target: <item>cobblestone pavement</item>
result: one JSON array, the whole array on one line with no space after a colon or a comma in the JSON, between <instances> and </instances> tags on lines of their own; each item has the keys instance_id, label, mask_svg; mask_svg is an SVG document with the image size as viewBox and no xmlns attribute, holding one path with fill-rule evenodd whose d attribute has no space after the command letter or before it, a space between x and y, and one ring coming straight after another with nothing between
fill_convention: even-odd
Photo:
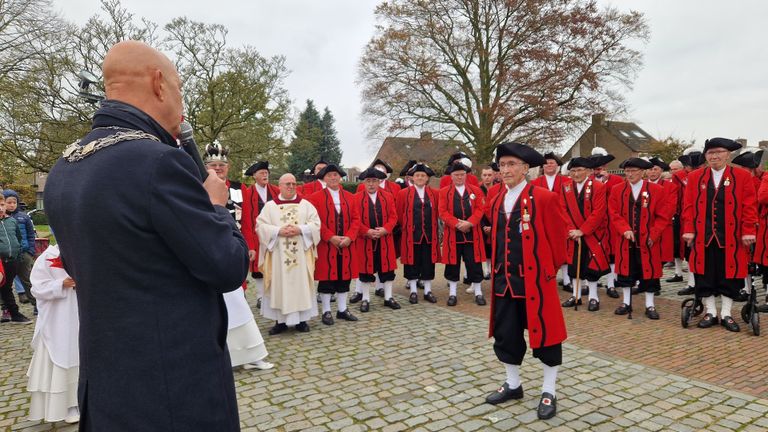
<instances>
[{"instance_id":1,"label":"cobblestone pavement","mask_svg":"<svg viewBox=\"0 0 768 432\"><path fill-rule=\"evenodd\" d=\"M594 349L593 340L577 333L590 329L599 333L598 340L620 339L618 345L642 347L639 351L651 350L644 338L678 338L673 330L673 300L659 299L662 320L652 324L639 313L633 321L611 315L614 304L607 300L599 313L565 311L571 336L564 350L564 363L558 379L559 416L547 421L537 420L535 410L540 394L541 371L540 362L528 356L521 369L526 398L495 407L484 403L484 397L504 380L504 371L493 355L491 340L486 338L488 306L480 307L470 303L471 295L462 292L459 308L445 308L445 289L435 283L442 308L423 302L412 306L402 297L403 309L395 311L384 308L380 298L373 299L371 313L359 314L357 323L339 322L329 327L314 319L308 335L290 331L275 337L265 335L271 323L259 319L275 369L268 371L235 371L243 430L268 431L359 431L368 430L461 431L484 430L556 431L611 430L646 431L666 430L759 431L768 430L768 400L765 395L751 394L707 381L647 365L647 361L609 353L610 343ZM74 426L26 421L29 399L25 391L32 326L0 325L2 370L0 374L0 429L29 431L76 430ZM706 332L731 342L759 340L743 332L727 339L723 329ZM677 326L687 340L705 331L684 330ZM712 356L699 350L697 359L707 365ZM748 352L738 358L751 364Z\"/></svg>"}]
</instances>

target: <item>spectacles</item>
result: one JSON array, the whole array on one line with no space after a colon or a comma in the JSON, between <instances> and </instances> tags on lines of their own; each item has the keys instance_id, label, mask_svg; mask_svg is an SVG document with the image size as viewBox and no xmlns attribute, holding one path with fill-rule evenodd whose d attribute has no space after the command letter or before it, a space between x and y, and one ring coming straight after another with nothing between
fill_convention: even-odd
<instances>
[{"instance_id":1,"label":"spectacles","mask_svg":"<svg viewBox=\"0 0 768 432\"><path fill-rule=\"evenodd\" d=\"M711 150L707 151L706 155L719 155L725 153L731 153L727 150L720 149L722 150Z\"/></svg>"},{"instance_id":2,"label":"spectacles","mask_svg":"<svg viewBox=\"0 0 768 432\"><path fill-rule=\"evenodd\" d=\"M280 184L286 186L291 187L296 187L297 185L297 183L289 183L285 182L287 183L282 183Z\"/></svg>"},{"instance_id":3,"label":"spectacles","mask_svg":"<svg viewBox=\"0 0 768 432\"><path fill-rule=\"evenodd\" d=\"M524 162L500 162L498 164L500 168L505 167L512 167L520 165L528 165Z\"/></svg>"}]
</instances>

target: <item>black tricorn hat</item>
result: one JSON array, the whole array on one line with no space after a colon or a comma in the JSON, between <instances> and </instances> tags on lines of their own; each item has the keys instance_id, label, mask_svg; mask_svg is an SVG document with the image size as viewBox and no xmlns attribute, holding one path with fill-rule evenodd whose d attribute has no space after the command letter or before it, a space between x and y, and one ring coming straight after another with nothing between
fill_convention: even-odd
<instances>
[{"instance_id":1,"label":"black tricorn hat","mask_svg":"<svg viewBox=\"0 0 768 432\"><path fill-rule=\"evenodd\" d=\"M427 165L423 163L416 163L409 169L407 175L412 176L417 172L423 172L429 176L431 177L435 175L435 172Z\"/></svg>"},{"instance_id":2,"label":"black tricorn hat","mask_svg":"<svg viewBox=\"0 0 768 432\"><path fill-rule=\"evenodd\" d=\"M679 156L678 159L684 166L688 166L693 168L697 168L704 164L705 160L702 151L693 151L689 153Z\"/></svg>"},{"instance_id":3,"label":"black tricorn hat","mask_svg":"<svg viewBox=\"0 0 768 432\"><path fill-rule=\"evenodd\" d=\"M314 163L312 168L312 172L313 174L315 170L317 166L317 165L322 164L328 165L329 164L327 161L326 162L322 156L318 161Z\"/></svg>"},{"instance_id":4,"label":"black tricorn hat","mask_svg":"<svg viewBox=\"0 0 768 432\"><path fill-rule=\"evenodd\" d=\"M758 167L762 158L763 150L760 150L755 152L749 151L743 152L737 156L732 160L732 163L749 169L753 169Z\"/></svg>"},{"instance_id":5,"label":"black tricorn hat","mask_svg":"<svg viewBox=\"0 0 768 432\"><path fill-rule=\"evenodd\" d=\"M458 171L462 170L468 173L472 171L471 170L470 168L462 164L457 162L458 163L453 163L446 168L445 170L445 174L450 174L454 172L454 171Z\"/></svg>"},{"instance_id":6,"label":"black tricorn hat","mask_svg":"<svg viewBox=\"0 0 768 432\"><path fill-rule=\"evenodd\" d=\"M493 170L492 171L496 172L500 172L500 170L499 166L497 162L493 162L488 165L488 167Z\"/></svg>"},{"instance_id":7,"label":"black tricorn hat","mask_svg":"<svg viewBox=\"0 0 768 432\"><path fill-rule=\"evenodd\" d=\"M703 153L705 153L709 150L713 148L723 148L729 151L735 151L743 146L736 141L725 138L717 137L706 140Z\"/></svg>"},{"instance_id":8,"label":"black tricorn hat","mask_svg":"<svg viewBox=\"0 0 768 432\"><path fill-rule=\"evenodd\" d=\"M575 157L568 162L567 169L571 170L569 169L580 167L591 169L594 168L595 161L593 159L585 157Z\"/></svg>"},{"instance_id":9,"label":"black tricorn hat","mask_svg":"<svg viewBox=\"0 0 768 432\"><path fill-rule=\"evenodd\" d=\"M593 161L594 165L593 167L600 167L606 165L612 161L615 160L615 156L610 154L606 154L608 155L592 155L588 157Z\"/></svg>"},{"instance_id":10,"label":"black tricorn hat","mask_svg":"<svg viewBox=\"0 0 768 432\"><path fill-rule=\"evenodd\" d=\"M549 152L544 154L545 161L546 160L555 160L558 166L562 166L563 165L563 161L553 152Z\"/></svg>"},{"instance_id":11,"label":"black tricorn hat","mask_svg":"<svg viewBox=\"0 0 768 432\"><path fill-rule=\"evenodd\" d=\"M641 158L635 157L631 157L622 162L619 167L623 169L633 167L645 170L653 167L653 164L649 161Z\"/></svg>"},{"instance_id":12,"label":"black tricorn hat","mask_svg":"<svg viewBox=\"0 0 768 432\"><path fill-rule=\"evenodd\" d=\"M370 166L371 168L377 165L381 165L384 166L387 173L392 173L393 171L392 167L384 161L381 159L377 159L372 162Z\"/></svg>"},{"instance_id":13,"label":"black tricorn hat","mask_svg":"<svg viewBox=\"0 0 768 432\"><path fill-rule=\"evenodd\" d=\"M269 162L267 161L260 161L262 162L257 162L249 167L245 172L245 176L250 176L254 174L258 171L264 169L269 170Z\"/></svg>"},{"instance_id":14,"label":"black tricorn hat","mask_svg":"<svg viewBox=\"0 0 768 432\"><path fill-rule=\"evenodd\" d=\"M447 164L449 165L453 164L456 161L463 158L468 158L469 160L469 156L463 152L460 151L455 153L450 156Z\"/></svg>"},{"instance_id":15,"label":"black tricorn hat","mask_svg":"<svg viewBox=\"0 0 768 432\"><path fill-rule=\"evenodd\" d=\"M357 176L359 180L365 180L369 178L373 178L381 180L382 179L386 179L386 174L375 168L369 167Z\"/></svg>"},{"instance_id":16,"label":"black tricorn hat","mask_svg":"<svg viewBox=\"0 0 768 432\"><path fill-rule=\"evenodd\" d=\"M496 161L497 164L502 156L512 156L517 158L528 164L531 167L537 167L546 163L545 157L528 145L514 142L504 142L496 146Z\"/></svg>"},{"instance_id":17,"label":"black tricorn hat","mask_svg":"<svg viewBox=\"0 0 768 432\"><path fill-rule=\"evenodd\" d=\"M649 159L649 160L653 166L657 166L660 167L663 171L667 171L671 170L669 164L665 163L662 159L656 156L653 157Z\"/></svg>"},{"instance_id":18,"label":"black tricorn hat","mask_svg":"<svg viewBox=\"0 0 768 432\"><path fill-rule=\"evenodd\" d=\"M319 179L323 179L328 173L332 172L336 172L342 177L346 177L347 173L342 170L337 165L333 164L328 164L318 173L316 177Z\"/></svg>"},{"instance_id":19,"label":"black tricorn hat","mask_svg":"<svg viewBox=\"0 0 768 432\"><path fill-rule=\"evenodd\" d=\"M405 165L401 171L400 170L399 176L403 176L410 175L409 173L408 175L409 170L418 162L415 160L409 160Z\"/></svg>"}]
</instances>

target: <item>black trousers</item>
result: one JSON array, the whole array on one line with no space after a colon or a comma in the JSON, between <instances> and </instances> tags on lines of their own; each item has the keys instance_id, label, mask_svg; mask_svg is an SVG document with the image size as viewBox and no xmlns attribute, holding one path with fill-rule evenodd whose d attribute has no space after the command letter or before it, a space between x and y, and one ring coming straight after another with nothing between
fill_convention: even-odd
<instances>
[{"instance_id":1,"label":"black trousers","mask_svg":"<svg viewBox=\"0 0 768 432\"><path fill-rule=\"evenodd\" d=\"M351 280L335 280L331 281L318 281L318 293L324 294L328 294L341 293L349 292L350 288L350 284ZM337 260L337 274L339 278L343 273L343 260L340 255Z\"/></svg>"},{"instance_id":2,"label":"black trousers","mask_svg":"<svg viewBox=\"0 0 768 432\"><path fill-rule=\"evenodd\" d=\"M648 292L656 294L660 292L660 279L643 279L642 258L639 248L629 247L629 254L630 263L629 268L629 275L623 275L617 274L616 283L615 282L616 287L629 288L634 287L639 280L638 292Z\"/></svg>"},{"instance_id":3,"label":"black trousers","mask_svg":"<svg viewBox=\"0 0 768 432\"><path fill-rule=\"evenodd\" d=\"M2 300L2 310L8 310L13 314L18 313L19 308L14 295L14 279L16 278L18 269L20 262L19 260L7 260L3 259L2 263L5 275L1 285L0 286L0 297Z\"/></svg>"},{"instance_id":4,"label":"black trousers","mask_svg":"<svg viewBox=\"0 0 768 432\"><path fill-rule=\"evenodd\" d=\"M408 264L404 265L404 277L408 280L434 280L435 274L435 264L432 260L432 244L430 243L423 242L418 244L414 244L414 264L410 265Z\"/></svg>"},{"instance_id":5,"label":"black trousers","mask_svg":"<svg viewBox=\"0 0 768 432\"><path fill-rule=\"evenodd\" d=\"M473 243L460 243L456 245L456 250L457 260L456 264L445 264L444 276L448 281L457 282L459 281L460 267L462 260L464 261L468 280L473 283L479 283L483 281L483 276L482 263L475 262Z\"/></svg>"},{"instance_id":6,"label":"black trousers","mask_svg":"<svg viewBox=\"0 0 768 432\"><path fill-rule=\"evenodd\" d=\"M374 273L359 273L359 280L362 282L375 282L375 274L379 274L379 281L384 282L393 281L395 277L395 271L383 272L381 270L381 242L376 242L373 253Z\"/></svg>"},{"instance_id":7,"label":"black trousers","mask_svg":"<svg viewBox=\"0 0 768 432\"><path fill-rule=\"evenodd\" d=\"M589 267L592 254L589 248L582 239L581 262L580 260L581 267L579 276L583 280L590 282L597 282L603 275L608 274L610 270L603 271L603 272L591 269ZM571 279L576 278L578 258L578 243L574 243L574 246L572 260L572 264L568 264L568 274Z\"/></svg>"},{"instance_id":8,"label":"black trousers","mask_svg":"<svg viewBox=\"0 0 768 432\"><path fill-rule=\"evenodd\" d=\"M498 359L505 364L521 365L527 348L523 332L527 327L527 317L525 299L513 297L508 293L503 296L495 296L493 314L494 322L493 330L494 338L494 351ZM558 344L540 348L533 348L533 356L548 366L557 366L562 364L562 344Z\"/></svg>"},{"instance_id":9,"label":"black trousers","mask_svg":"<svg viewBox=\"0 0 768 432\"><path fill-rule=\"evenodd\" d=\"M719 247L714 240L705 249L705 273L702 275L694 273L696 294L700 297L718 296L722 295L733 299L738 296L739 291L744 287L745 280L743 278L739 279L729 279L725 278L725 249Z\"/></svg>"}]
</instances>

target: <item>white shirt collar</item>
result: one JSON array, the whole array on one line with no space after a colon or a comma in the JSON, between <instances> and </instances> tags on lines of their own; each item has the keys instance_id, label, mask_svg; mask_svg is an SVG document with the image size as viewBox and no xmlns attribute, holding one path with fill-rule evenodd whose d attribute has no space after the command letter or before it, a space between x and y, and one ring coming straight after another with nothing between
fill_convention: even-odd
<instances>
[{"instance_id":1,"label":"white shirt collar","mask_svg":"<svg viewBox=\"0 0 768 432\"><path fill-rule=\"evenodd\" d=\"M719 187L724 171L726 167L721 168L723 169L718 170L712 169L712 176L715 187Z\"/></svg>"},{"instance_id":2,"label":"white shirt collar","mask_svg":"<svg viewBox=\"0 0 768 432\"><path fill-rule=\"evenodd\" d=\"M373 192L375 193L368 193L369 198L371 199L373 203L376 203L377 196L377 192Z\"/></svg>"},{"instance_id":3,"label":"white shirt collar","mask_svg":"<svg viewBox=\"0 0 768 432\"><path fill-rule=\"evenodd\" d=\"M527 180L523 180L522 182L515 186L511 188L505 186L507 190L505 197L504 205L504 209L507 214L511 213L515 203L518 199L522 191L527 184Z\"/></svg>"},{"instance_id":4,"label":"white shirt collar","mask_svg":"<svg viewBox=\"0 0 768 432\"><path fill-rule=\"evenodd\" d=\"M459 186L458 185L456 186L455 187L457 191L460 195L463 195L466 188L466 184Z\"/></svg>"},{"instance_id":5,"label":"white shirt collar","mask_svg":"<svg viewBox=\"0 0 768 432\"><path fill-rule=\"evenodd\" d=\"M580 193L586 183L588 179L586 177L582 182L578 183L575 183L577 192Z\"/></svg>"},{"instance_id":6,"label":"white shirt collar","mask_svg":"<svg viewBox=\"0 0 768 432\"><path fill-rule=\"evenodd\" d=\"M637 200L639 196L639 194L643 186L643 180L639 180L638 182L634 184L630 183L631 188L634 199Z\"/></svg>"},{"instance_id":7,"label":"white shirt collar","mask_svg":"<svg viewBox=\"0 0 768 432\"><path fill-rule=\"evenodd\" d=\"M550 176L545 174L545 178L547 183L548 188L551 192L553 189L557 174Z\"/></svg>"},{"instance_id":8,"label":"white shirt collar","mask_svg":"<svg viewBox=\"0 0 768 432\"><path fill-rule=\"evenodd\" d=\"M422 199L424 198L424 195L426 187L419 187L414 185L415 188L419 197Z\"/></svg>"}]
</instances>

